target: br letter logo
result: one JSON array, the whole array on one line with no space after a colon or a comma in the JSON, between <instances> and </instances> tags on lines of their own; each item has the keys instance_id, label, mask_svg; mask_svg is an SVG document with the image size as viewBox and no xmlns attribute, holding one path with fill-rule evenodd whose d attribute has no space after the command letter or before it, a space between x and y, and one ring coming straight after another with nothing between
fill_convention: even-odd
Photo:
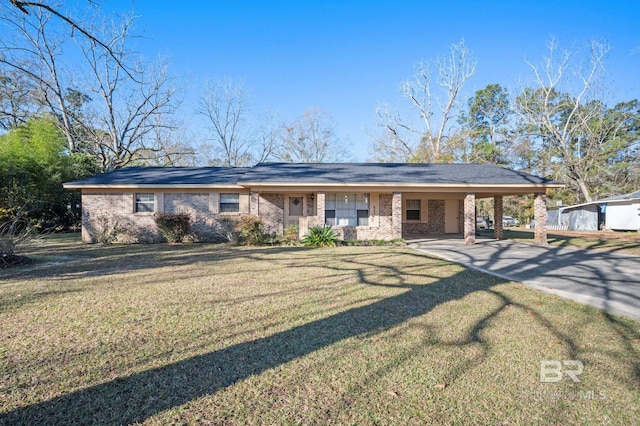
<instances>
[{"instance_id":1,"label":"br letter logo","mask_svg":"<svg viewBox=\"0 0 640 426\"><path fill-rule=\"evenodd\" d=\"M562 361L552 360L540 361L540 381L544 383L560 382L565 374L567 376L575 383L581 382L577 376L583 372L584 366L582 362L577 360L568 360Z\"/></svg>"}]
</instances>

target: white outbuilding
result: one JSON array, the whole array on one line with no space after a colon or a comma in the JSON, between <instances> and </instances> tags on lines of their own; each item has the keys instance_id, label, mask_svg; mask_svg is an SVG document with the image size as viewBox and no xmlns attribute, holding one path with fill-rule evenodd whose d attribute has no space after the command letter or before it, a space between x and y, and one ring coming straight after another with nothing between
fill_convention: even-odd
<instances>
[{"instance_id":1,"label":"white outbuilding","mask_svg":"<svg viewBox=\"0 0 640 426\"><path fill-rule=\"evenodd\" d=\"M631 193L617 196L610 197L591 202L560 208L557 214L548 215L549 221L548 225L576 231L593 231L601 229L617 230L622 231L640 231L640 191L636 191Z\"/></svg>"}]
</instances>

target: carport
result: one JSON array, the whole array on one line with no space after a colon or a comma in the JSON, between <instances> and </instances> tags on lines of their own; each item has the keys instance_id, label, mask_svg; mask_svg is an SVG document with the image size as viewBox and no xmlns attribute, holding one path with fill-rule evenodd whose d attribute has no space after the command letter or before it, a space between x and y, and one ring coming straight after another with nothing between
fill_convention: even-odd
<instances>
[{"instance_id":1,"label":"carport","mask_svg":"<svg viewBox=\"0 0 640 426\"><path fill-rule=\"evenodd\" d=\"M562 186L562 183L554 182L538 186L534 184L520 186L504 184L500 185L467 185L460 187L449 187L444 190L436 190L432 187L425 187L423 191L418 191L416 187L410 192L402 192L402 234L405 239L416 239L435 236L449 236L458 235L463 238L466 244L474 244L476 232L476 199L493 199L494 209L494 239L503 239L504 234L503 225L503 205L505 196L534 194L535 243L545 245L547 240L546 201L546 187L555 186Z\"/></svg>"}]
</instances>

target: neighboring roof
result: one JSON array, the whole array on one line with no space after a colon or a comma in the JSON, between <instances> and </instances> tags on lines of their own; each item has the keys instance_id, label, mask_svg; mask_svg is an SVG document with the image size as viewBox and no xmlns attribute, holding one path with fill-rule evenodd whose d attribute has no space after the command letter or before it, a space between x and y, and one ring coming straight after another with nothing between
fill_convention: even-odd
<instances>
[{"instance_id":1,"label":"neighboring roof","mask_svg":"<svg viewBox=\"0 0 640 426\"><path fill-rule=\"evenodd\" d=\"M508 169L502 167L484 164L424 164L402 163L261 163L250 169L240 177L239 184L246 185L251 183L260 184L280 184L288 182L302 183L329 184L465 184L490 185L564 185L560 182Z\"/></svg>"},{"instance_id":2,"label":"neighboring roof","mask_svg":"<svg viewBox=\"0 0 640 426\"><path fill-rule=\"evenodd\" d=\"M615 196L609 197L599 200L600 202L607 201L625 201L637 199L640 199L640 190L634 192L626 194Z\"/></svg>"},{"instance_id":3,"label":"neighboring roof","mask_svg":"<svg viewBox=\"0 0 640 426\"><path fill-rule=\"evenodd\" d=\"M483 164L417 164L395 163L262 163L250 168L232 167L128 167L82 179L66 183L64 188L128 188L151 187L183 187L187 188L229 186L270 186L323 185L416 185L439 186L456 185L471 186L475 185L502 186L564 186L561 182L496 166Z\"/></svg>"},{"instance_id":4,"label":"neighboring roof","mask_svg":"<svg viewBox=\"0 0 640 426\"><path fill-rule=\"evenodd\" d=\"M249 168L219 167L126 167L117 170L70 182L64 184L65 188L94 187L119 187L184 186L191 187L223 185L236 185L238 178Z\"/></svg>"},{"instance_id":5,"label":"neighboring roof","mask_svg":"<svg viewBox=\"0 0 640 426\"><path fill-rule=\"evenodd\" d=\"M610 203L623 202L635 200L640 200L640 190L631 193L615 196L613 196L593 201L574 205L563 207L559 210L569 210L585 206L588 206L596 204L606 204Z\"/></svg>"}]
</instances>

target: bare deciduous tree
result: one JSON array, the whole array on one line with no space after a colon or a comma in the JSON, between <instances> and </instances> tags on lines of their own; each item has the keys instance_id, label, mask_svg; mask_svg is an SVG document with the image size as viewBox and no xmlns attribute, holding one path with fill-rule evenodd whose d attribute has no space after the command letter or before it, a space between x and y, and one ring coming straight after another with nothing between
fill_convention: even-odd
<instances>
[{"instance_id":1,"label":"bare deciduous tree","mask_svg":"<svg viewBox=\"0 0 640 426\"><path fill-rule=\"evenodd\" d=\"M374 156L382 160L388 152L393 159L405 161L444 162L452 160L447 144L452 119L455 115L460 91L467 80L474 74L476 63L466 45L462 42L450 46L449 55L437 58L435 62L422 62L418 64L414 78L402 84L401 91L404 97L410 101L412 109L417 112L418 121L404 117L398 112L385 107L378 109L378 125L383 128L383 133L373 144ZM433 91L431 67L436 67L437 73L436 85L440 88L439 95Z\"/></svg>"},{"instance_id":2,"label":"bare deciduous tree","mask_svg":"<svg viewBox=\"0 0 640 426\"><path fill-rule=\"evenodd\" d=\"M205 85L200 101L198 113L206 118L209 129L209 135L213 144L213 152L224 166L243 166L248 165L253 161L252 152L253 141L249 132L247 120L248 111L247 106L247 94L242 83L228 79L209 82Z\"/></svg>"},{"instance_id":3,"label":"bare deciduous tree","mask_svg":"<svg viewBox=\"0 0 640 426\"><path fill-rule=\"evenodd\" d=\"M121 59L118 54L110 45L91 32L84 22L77 20L61 11L60 9L45 2L35 1L8 0L11 5L16 8L25 15L29 15L31 11L37 14L42 14L57 18L69 28L72 36L78 34L93 44L104 50L117 64L126 73L132 78L134 78L130 72L128 67ZM87 3L97 7L97 2L93 0L88 0Z\"/></svg>"},{"instance_id":4,"label":"bare deciduous tree","mask_svg":"<svg viewBox=\"0 0 640 426\"><path fill-rule=\"evenodd\" d=\"M22 75L14 70L7 70L4 73L0 68L0 129L9 130L25 123L30 116L37 110L37 105L34 104L31 98L31 92L26 81Z\"/></svg>"},{"instance_id":5,"label":"bare deciduous tree","mask_svg":"<svg viewBox=\"0 0 640 426\"><path fill-rule=\"evenodd\" d=\"M543 149L547 149L550 155L550 161L556 165L559 177L567 177L580 193L584 201L592 201L592 186L589 182L591 176L595 175L603 159L602 154L608 151L607 144L614 140L626 119L607 117L607 110L603 98L603 90L600 83L604 68L604 60L610 49L608 45L594 40L587 45L586 66L579 62L583 57L578 50L559 51L557 40L552 39L548 44L549 54L540 66L527 62L534 75L534 87L523 89L517 100L517 108L523 128L527 129L529 137L537 138Z\"/></svg>"},{"instance_id":6,"label":"bare deciduous tree","mask_svg":"<svg viewBox=\"0 0 640 426\"><path fill-rule=\"evenodd\" d=\"M0 65L22 76L27 88L36 101L59 120L61 130L67 139L70 152L76 152L76 141L73 136L71 119L68 113L67 103L65 97L65 90L69 85L65 79L60 60L64 38L54 27L51 23L51 14L38 8L28 15L11 4L3 3L0 8L0 21L14 37L3 38L0 42Z\"/></svg>"},{"instance_id":7,"label":"bare deciduous tree","mask_svg":"<svg viewBox=\"0 0 640 426\"><path fill-rule=\"evenodd\" d=\"M290 162L314 163L331 162L340 162L348 160L350 156L349 150L345 149L336 134L335 126L331 118L322 110L315 108L310 108L293 122L282 127L281 142L275 157L280 160Z\"/></svg>"},{"instance_id":8,"label":"bare deciduous tree","mask_svg":"<svg viewBox=\"0 0 640 426\"><path fill-rule=\"evenodd\" d=\"M162 140L156 137L164 131L172 131L176 126L172 119L176 106L176 91L169 77L168 67L161 63L149 64L138 58L135 67L130 67L129 73L125 73L119 64L129 61L132 54L127 50L126 44L131 26L132 18L127 18L116 25L93 29L93 33L102 35L111 47L111 53L105 51L92 42L80 46L91 75L87 89L94 95L89 125L83 124L83 129L91 134L86 148L99 159L104 170L110 170L124 166L135 160L148 160L164 156ZM120 58L120 62L113 59L114 55Z\"/></svg>"},{"instance_id":9,"label":"bare deciduous tree","mask_svg":"<svg viewBox=\"0 0 640 426\"><path fill-rule=\"evenodd\" d=\"M160 129L170 130L176 126L170 118L176 108L175 89L170 82L167 66L147 63L127 49L134 15L126 15L113 24L104 19L87 19L80 22L63 19L63 26L52 19L65 17L53 7L37 7L38 2L18 2L21 7L14 3L0 3L3 13L0 20L16 37L1 40L0 64L23 77L31 95L45 112L55 117L68 143L69 151L90 154L96 157L104 170L111 170L135 161L151 160L162 155L165 145L159 143L157 136ZM73 73L64 66L65 54L72 49L79 49L81 59L73 62ZM73 24L82 28L81 37L68 37L66 24L79 31ZM24 13L23 8L28 8L29 13Z\"/></svg>"},{"instance_id":10,"label":"bare deciduous tree","mask_svg":"<svg viewBox=\"0 0 640 426\"><path fill-rule=\"evenodd\" d=\"M268 114L258 129L258 134L254 150L254 163L260 163L268 161L275 155L279 148L281 127L281 120L272 114Z\"/></svg>"}]
</instances>

